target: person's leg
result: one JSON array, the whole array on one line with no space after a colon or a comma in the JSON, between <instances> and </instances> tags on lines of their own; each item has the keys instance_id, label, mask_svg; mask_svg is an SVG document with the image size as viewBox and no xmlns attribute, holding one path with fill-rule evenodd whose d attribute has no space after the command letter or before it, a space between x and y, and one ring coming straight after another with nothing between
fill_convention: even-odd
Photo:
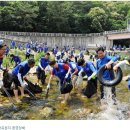
<instances>
[{"instance_id":1,"label":"person's leg","mask_svg":"<svg viewBox=\"0 0 130 130\"><path fill-rule=\"evenodd\" d=\"M67 94L64 94L64 100L60 103L65 103L63 104L67 103L68 99L70 94L69 93L65 93Z\"/></svg>"},{"instance_id":2,"label":"person's leg","mask_svg":"<svg viewBox=\"0 0 130 130\"><path fill-rule=\"evenodd\" d=\"M105 98L104 97L104 86L101 84L100 83L100 87L101 99Z\"/></svg>"},{"instance_id":3,"label":"person's leg","mask_svg":"<svg viewBox=\"0 0 130 130\"><path fill-rule=\"evenodd\" d=\"M13 89L14 94L16 102L20 102L20 100L18 96L18 90L17 89Z\"/></svg>"},{"instance_id":4,"label":"person's leg","mask_svg":"<svg viewBox=\"0 0 130 130\"><path fill-rule=\"evenodd\" d=\"M18 96L18 90L19 82L16 76L14 74L13 77L13 86L12 86L15 98L16 102L19 102L17 103L21 102Z\"/></svg>"},{"instance_id":5,"label":"person's leg","mask_svg":"<svg viewBox=\"0 0 130 130\"><path fill-rule=\"evenodd\" d=\"M82 76L78 76L76 83L76 87L78 88L78 96L80 96L82 92L82 83L83 79Z\"/></svg>"},{"instance_id":6,"label":"person's leg","mask_svg":"<svg viewBox=\"0 0 130 130\"><path fill-rule=\"evenodd\" d=\"M41 79L42 84L45 84L46 74L45 76L45 71L43 70L41 70L41 75L40 73Z\"/></svg>"},{"instance_id":7,"label":"person's leg","mask_svg":"<svg viewBox=\"0 0 130 130\"><path fill-rule=\"evenodd\" d=\"M38 70L36 70L37 74L37 82L39 85L40 75L40 71Z\"/></svg>"},{"instance_id":8,"label":"person's leg","mask_svg":"<svg viewBox=\"0 0 130 130\"><path fill-rule=\"evenodd\" d=\"M22 97L26 96L24 94L24 88L23 87L19 87L21 93L21 97Z\"/></svg>"},{"instance_id":9,"label":"person's leg","mask_svg":"<svg viewBox=\"0 0 130 130\"><path fill-rule=\"evenodd\" d=\"M72 77L72 83L74 90L76 87L76 82L78 77L75 75Z\"/></svg>"},{"instance_id":10,"label":"person's leg","mask_svg":"<svg viewBox=\"0 0 130 130\"><path fill-rule=\"evenodd\" d=\"M114 102L115 105L116 103L116 90L115 86L112 86L112 90L111 88L112 94L112 98Z\"/></svg>"},{"instance_id":11,"label":"person's leg","mask_svg":"<svg viewBox=\"0 0 130 130\"><path fill-rule=\"evenodd\" d=\"M111 88L112 94L115 98L116 96L116 90L115 86L112 86L112 90Z\"/></svg>"}]
</instances>

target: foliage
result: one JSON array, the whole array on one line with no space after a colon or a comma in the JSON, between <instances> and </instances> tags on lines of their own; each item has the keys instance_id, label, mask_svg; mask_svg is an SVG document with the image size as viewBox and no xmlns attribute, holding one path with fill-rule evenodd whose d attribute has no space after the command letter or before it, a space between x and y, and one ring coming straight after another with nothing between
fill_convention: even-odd
<instances>
[{"instance_id":1,"label":"foliage","mask_svg":"<svg viewBox=\"0 0 130 130\"><path fill-rule=\"evenodd\" d=\"M0 30L3 31L20 31L33 32L54 33L92 33L106 31L126 28L127 18L129 18L130 16L130 2L128 1L123 2L111 1L107 2L99 1L29 1L10 1L12 2L6 1L1 1L0 4Z\"/></svg>"}]
</instances>

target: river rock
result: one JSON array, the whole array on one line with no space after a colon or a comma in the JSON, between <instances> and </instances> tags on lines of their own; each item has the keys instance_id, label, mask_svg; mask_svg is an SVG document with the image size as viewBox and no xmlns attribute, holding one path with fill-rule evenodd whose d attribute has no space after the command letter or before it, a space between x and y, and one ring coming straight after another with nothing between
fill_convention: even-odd
<instances>
[{"instance_id":1,"label":"river rock","mask_svg":"<svg viewBox=\"0 0 130 130\"><path fill-rule=\"evenodd\" d=\"M12 119L15 120L23 120L27 119L28 116L26 111L21 111L17 113L15 113L13 114Z\"/></svg>"},{"instance_id":2,"label":"river rock","mask_svg":"<svg viewBox=\"0 0 130 130\"><path fill-rule=\"evenodd\" d=\"M53 108L48 107L44 107L41 111L40 109L40 115L44 116L42 117L47 117L51 116L54 112Z\"/></svg>"},{"instance_id":3,"label":"river rock","mask_svg":"<svg viewBox=\"0 0 130 130\"><path fill-rule=\"evenodd\" d=\"M92 109L82 108L81 109L77 109L72 112L71 114L74 119L83 119L84 117L88 117L86 116L92 112Z\"/></svg>"}]
</instances>

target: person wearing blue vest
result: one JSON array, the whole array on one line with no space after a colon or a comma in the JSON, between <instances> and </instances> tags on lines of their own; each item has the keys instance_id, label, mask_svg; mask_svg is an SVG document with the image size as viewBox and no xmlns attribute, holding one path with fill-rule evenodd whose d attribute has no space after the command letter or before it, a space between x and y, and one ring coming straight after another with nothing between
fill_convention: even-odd
<instances>
[{"instance_id":1,"label":"person wearing blue vest","mask_svg":"<svg viewBox=\"0 0 130 130\"><path fill-rule=\"evenodd\" d=\"M54 55L56 55L58 51L56 47L55 47L53 51Z\"/></svg>"},{"instance_id":2,"label":"person wearing blue vest","mask_svg":"<svg viewBox=\"0 0 130 130\"><path fill-rule=\"evenodd\" d=\"M9 47L7 46L6 48L5 55L8 56L9 52Z\"/></svg>"},{"instance_id":3,"label":"person wearing blue vest","mask_svg":"<svg viewBox=\"0 0 130 130\"><path fill-rule=\"evenodd\" d=\"M20 90L22 98L24 95L24 88L26 87L23 81L23 77L27 74L32 67L34 67L35 63L34 59L30 59L27 61L21 62L21 63L16 66L16 67L12 69L12 73L14 86L13 91L15 96L16 102L20 103L21 102L19 98L18 97L18 87Z\"/></svg>"},{"instance_id":4,"label":"person wearing blue vest","mask_svg":"<svg viewBox=\"0 0 130 130\"><path fill-rule=\"evenodd\" d=\"M46 77L45 72L45 68L49 65L49 61L50 53L46 53L45 56L46 57L41 57L40 61L36 69L38 81L38 84L40 79L43 85L45 82Z\"/></svg>"},{"instance_id":5,"label":"person wearing blue vest","mask_svg":"<svg viewBox=\"0 0 130 130\"><path fill-rule=\"evenodd\" d=\"M31 54L31 49L29 48L27 48L26 53L26 59L29 59Z\"/></svg>"},{"instance_id":6,"label":"person wearing blue vest","mask_svg":"<svg viewBox=\"0 0 130 130\"><path fill-rule=\"evenodd\" d=\"M43 49L44 53L47 53L48 49L47 45L44 45Z\"/></svg>"},{"instance_id":7,"label":"person wearing blue vest","mask_svg":"<svg viewBox=\"0 0 130 130\"><path fill-rule=\"evenodd\" d=\"M11 59L11 63L14 62L15 62L15 66L17 66L20 62L21 64L21 60L20 57L13 54L10 55Z\"/></svg>"},{"instance_id":8,"label":"person wearing blue vest","mask_svg":"<svg viewBox=\"0 0 130 130\"><path fill-rule=\"evenodd\" d=\"M11 49L14 49L16 45L16 42L15 41L11 41L11 45L10 43L11 47Z\"/></svg>"},{"instance_id":9,"label":"person wearing blue vest","mask_svg":"<svg viewBox=\"0 0 130 130\"><path fill-rule=\"evenodd\" d=\"M67 80L69 83L71 81L71 77L70 72L71 70L69 66L67 65L69 64L61 63L56 63L56 61L52 61L48 64L53 68L52 70L50 78L48 82L47 89L50 89L50 84L52 79L54 75L58 77L59 81L59 85L60 91L64 98L64 100L60 103L66 103L69 97L69 93L71 92L67 92L63 89L64 85L64 81Z\"/></svg>"},{"instance_id":10,"label":"person wearing blue vest","mask_svg":"<svg viewBox=\"0 0 130 130\"><path fill-rule=\"evenodd\" d=\"M96 61L96 67L98 71L100 67L101 68L104 64L105 65L107 70L105 70L103 74L103 78L106 80L112 80L114 78L114 74L111 70L111 66L116 60L117 62L117 57L115 57L107 56L105 53L105 51L103 47L98 47L100 48L97 48L96 52L97 54L99 59ZM104 87L106 87L102 84L100 84L101 100L102 98L101 103L103 101L104 97ZM114 102L115 100L116 94L115 90L115 86L110 87L112 88L112 98Z\"/></svg>"},{"instance_id":11,"label":"person wearing blue vest","mask_svg":"<svg viewBox=\"0 0 130 130\"><path fill-rule=\"evenodd\" d=\"M84 59L79 59L78 61L78 65L82 67L82 71L80 71L80 73L84 73L84 75L87 75L88 79L87 77L88 82L86 87L83 92L83 94L89 98L90 98L95 94L97 93L97 80L96 75L97 71L95 66L94 65L91 61L87 61L86 64Z\"/></svg>"},{"instance_id":12,"label":"person wearing blue vest","mask_svg":"<svg viewBox=\"0 0 130 130\"><path fill-rule=\"evenodd\" d=\"M71 73L72 83L74 88L79 86L75 86L78 85L76 83L78 76L78 74L82 68L80 66L79 67L77 63L73 62L69 62L68 64L71 69Z\"/></svg>"}]
</instances>

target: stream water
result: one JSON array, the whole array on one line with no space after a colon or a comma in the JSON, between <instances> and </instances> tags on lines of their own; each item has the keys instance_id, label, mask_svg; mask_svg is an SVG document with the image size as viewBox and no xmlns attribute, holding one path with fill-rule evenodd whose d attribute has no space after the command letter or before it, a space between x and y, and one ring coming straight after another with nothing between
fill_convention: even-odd
<instances>
[{"instance_id":1,"label":"stream water","mask_svg":"<svg viewBox=\"0 0 130 130\"><path fill-rule=\"evenodd\" d=\"M92 97L94 98L89 99L82 97L77 96L74 90L71 94L71 98L66 106L60 103L61 99L57 98L59 97L59 93L58 88L56 85L56 81L54 78L54 81L51 86L52 86L51 90L50 90L48 99L45 99L45 90L46 86L42 86L44 91L40 94L36 95L37 99L35 99L28 97L23 98L21 104L17 104L13 105L12 104L8 97L0 96L0 119L3 120L55 120L69 120L67 119L76 120L122 120L126 120L130 119L130 112L129 114L130 106L130 93L127 87L127 83L126 81L122 81L119 85L116 86L117 100L117 104L113 106L113 102L114 101L110 100L111 94L110 88L106 88L105 90L106 98L105 98L107 103L103 105L101 105L100 100L97 99L97 97ZM123 69L123 74L126 75L130 72L129 68L125 67ZM36 78L36 75L32 75L31 78ZM87 85L86 84L86 81L84 81L83 86Z\"/></svg>"}]
</instances>

